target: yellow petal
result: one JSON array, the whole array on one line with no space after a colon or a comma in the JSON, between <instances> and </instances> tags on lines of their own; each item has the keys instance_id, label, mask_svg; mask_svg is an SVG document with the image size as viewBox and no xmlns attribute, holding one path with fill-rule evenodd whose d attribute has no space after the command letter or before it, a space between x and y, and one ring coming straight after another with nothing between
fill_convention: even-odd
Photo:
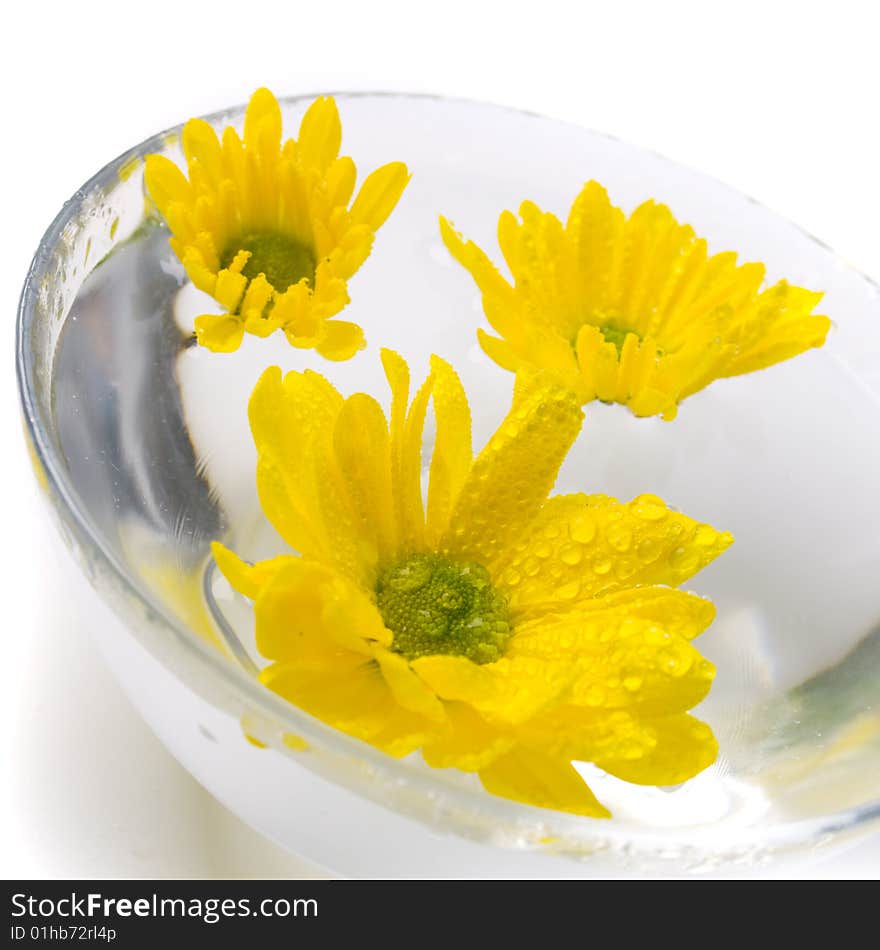
<instances>
[{"instance_id":1,"label":"yellow petal","mask_svg":"<svg viewBox=\"0 0 880 950\"><path fill-rule=\"evenodd\" d=\"M354 323L333 319L325 322L323 336L315 348L324 358L335 361L346 361L367 345L361 327Z\"/></svg>"},{"instance_id":2,"label":"yellow petal","mask_svg":"<svg viewBox=\"0 0 880 950\"><path fill-rule=\"evenodd\" d=\"M263 656L279 662L334 662L342 650L365 657L372 657L371 643L390 643L390 637L374 605L358 588L326 566L298 558L290 558L262 587L255 601L256 633L257 647Z\"/></svg>"},{"instance_id":3,"label":"yellow petal","mask_svg":"<svg viewBox=\"0 0 880 950\"><path fill-rule=\"evenodd\" d=\"M398 162L392 162L375 170L365 179L351 208L351 220L354 225L365 225L374 232L383 224L399 200L409 180L410 175L405 164Z\"/></svg>"},{"instance_id":4,"label":"yellow petal","mask_svg":"<svg viewBox=\"0 0 880 950\"><path fill-rule=\"evenodd\" d=\"M710 600L687 591L658 585L654 586L640 586L623 590L589 601L590 609L624 609L629 617L645 619L660 625L666 630L687 640L692 640L700 634L713 622L716 613L714 605ZM578 612L584 606L583 602L575 605L573 609Z\"/></svg>"},{"instance_id":5,"label":"yellow petal","mask_svg":"<svg viewBox=\"0 0 880 950\"><path fill-rule=\"evenodd\" d=\"M640 715L662 715L691 709L706 697L714 680L715 668L690 643L657 625L631 619L620 624L615 640L605 649L579 664L582 671L570 694L571 704L592 708L617 709L630 708L638 711Z\"/></svg>"},{"instance_id":6,"label":"yellow petal","mask_svg":"<svg viewBox=\"0 0 880 950\"><path fill-rule=\"evenodd\" d=\"M392 395L390 429L391 435L393 463L396 470L400 468L400 455L403 444L403 435L409 398L410 372L407 364L403 358L393 350L383 348L380 352L383 367Z\"/></svg>"},{"instance_id":7,"label":"yellow petal","mask_svg":"<svg viewBox=\"0 0 880 950\"><path fill-rule=\"evenodd\" d=\"M500 367L516 373L525 362L518 354L505 340L486 333L482 328L477 328L477 334L479 343L484 352Z\"/></svg>"},{"instance_id":8,"label":"yellow petal","mask_svg":"<svg viewBox=\"0 0 880 950\"><path fill-rule=\"evenodd\" d=\"M327 380L315 372L288 373L282 383L280 371L274 368L264 373L254 390L249 406L249 417L258 455L257 484L263 510L288 543L297 550L324 559L358 581L368 583L375 566L375 542L367 534L350 498L336 460L332 442L336 420L343 404L342 397Z\"/></svg>"},{"instance_id":9,"label":"yellow petal","mask_svg":"<svg viewBox=\"0 0 880 950\"><path fill-rule=\"evenodd\" d=\"M810 313L822 298L822 294L810 292L782 281L759 295L743 319L736 355L725 373L728 377L762 369L798 354L809 348L822 346L831 327L828 317Z\"/></svg>"},{"instance_id":10,"label":"yellow petal","mask_svg":"<svg viewBox=\"0 0 880 950\"><path fill-rule=\"evenodd\" d=\"M374 656L380 667L383 675L398 703L405 708L436 722L446 722L446 715L443 705L437 697L415 673L411 668L409 662L401 656L379 646L374 652Z\"/></svg>"},{"instance_id":11,"label":"yellow petal","mask_svg":"<svg viewBox=\"0 0 880 950\"><path fill-rule=\"evenodd\" d=\"M364 225L359 225L354 227L349 227L326 257L325 264L329 273L344 281L352 277L368 257L371 252L374 240L374 233Z\"/></svg>"},{"instance_id":12,"label":"yellow petal","mask_svg":"<svg viewBox=\"0 0 880 950\"><path fill-rule=\"evenodd\" d=\"M162 214L165 215L169 207L175 202L188 203L190 199L190 188L189 183L183 173L174 162L164 156L158 155L148 155L145 161L145 183L150 195Z\"/></svg>"},{"instance_id":13,"label":"yellow petal","mask_svg":"<svg viewBox=\"0 0 880 950\"><path fill-rule=\"evenodd\" d=\"M260 148L263 142L277 152L280 147L282 131L282 119L280 107L274 95L266 87L261 87L253 93L248 105L245 116L244 141L248 148L255 149Z\"/></svg>"},{"instance_id":14,"label":"yellow petal","mask_svg":"<svg viewBox=\"0 0 880 950\"><path fill-rule=\"evenodd\" d=\"M274 292L272 287L264 275L261 273L249 282L246 292L239 308L242 315L247 319L259 318L272 297Z\"/></svg>"},{"instance_id":15,"label":"yellow petal","mask_svg":"<svg viewBox=\"0 0 880 950\"><path fill-rule=\"evenodd\" d=\"M231 352L237 350L241 343L244 333L244 322L238 316L206 314L197 317L195 321L195 331L199 343L214 352Z\"/></svg>"},{"instance_id":16,"label":"yellow petal","mask_svg":"<svg viewBox=\"0 0 880 950\"><path fill-rule=\"evenodd\" d=\"M302 664L275 664L262 672L260 678L265 685L292 703L331 726L377 747L395 757L407 755L437 734L443 727L400 706L384 678L376 661L349 654L334 667L312 667Z\"/></svg>"},{"instance_id":17,"label":"yellow petal","mask_svg":"<svg viewBox=\"0 0 880 950\"><path fill-rule=\"evenodd\" d=\"M326 171L337 156L341 142L342 131L337 106L332 96L318 98L310 105L303 118L299 129L298 144L301 161L307 167L312 167L322 173Z\"/></svg>"},{"instance_id":18,"label":"yellow petal","mask_svg":"<svg viewBox=\"0 0 880 950\"><path fill-rule=\"evenodd\" d=\"M333 426L342 404L342 397L319 383L314 374L302 374L283 382L279 367L270 367L261 376L251 395L248 408L249 422L258 454L257 485L264 514L293 549L312 556L329 556L330 543L324 530L319 493L315 484L314 461L310 453L322 430Z\"/></svg>"},{"instance_id":19,"label":"yellow petal","mask_svg":"<svg viewBox=\"0 0 880 950\"><path fill-rule=\"evenodd\" d=\"M492 724L515 724L524 722L559 699L563 692L571 683L577 671L568 665L546 663L532 657L504 657L495 663L479 665L461 656L435 655L412 660L411 667L443 700L458 701L470 704Z\"/></svg>"},{"instance_id":20,"label":"yellow petal","mask_svg":"<svg viewBox=\"0 0 880 950\"><path fill-rule=\"evenodd\" d=\"M471 707L464 703L448 702L444 705L451 731L434 739L425 745L422 750L423 756L428 765L435 768L455 768L466 771L476 771L489 765L492 761L511 749L517 743L512 731L490 725Z\"/></svg>"},{"instance_id":21,"label":"yellow petal","mask_svg":"<svg viewBox=\"0 0 880 950\"><path fill-rule=\"evenodd\" d=\"M243 311L245 331L263 339L281 328L281 323L274 311L273 307L269 306L263 311L259 310Z\"/></svg>"},{"instance_id":22,"label":"yellow petal","mask_svg":"<svg viewBox=\"0 0 880 950\"><path fill-rule=\"evenodd\" d=\"M718 754L718 744L710 728L704 723L687 714L649 721L647 725L655 744L641 755L633 757L633 749L624 743L612 748L602 750L593 760L600 768L625 781L645 785L674 785L690 779L713 763Z\"/></svg>"},{"instance_id":23,"label":"yellow petal","mask_svg":"<svg viewBox=\"0 0 880 950\"><path fill-rule=\"evenodd\" d=\"M346 205L351 197L356 180L356 166L350 157L344 156L335 160L330 166L327 173L327 185L328 203L331 208Z\"/></svg>"},{"instance_id":24,"label":"yellow petal","mask_svg":"<svg viewBox=\"0 0 880 950\"><path fill-rule=\"evenodd\" d=\"M581 427L583 415L573 394L541 379L526 397L517 402L475 461L462 487L451 517L449 527L441 542L442 549L465 560L477 561L491 568L508 554L508 549L539 511L554 483L560 466Z\"/></svg>"},{"instance_id":25,"label":"yellow petal","mask_svg":"<svg viewBox=\"0 0 880 950\"><path fill-rule=\"evenodd\" d=\"M317 318L311 305L311 294L306 281L302 281L291 286L282 294L276 297L273 313L286 334L310 338L309 346L314 346L323 330L323 321Z\"/></svg>"},{"instance_id":26,"label":"yellow petal","mask_svg":"<svg viewBox=\"0 0 880 950\"><path fill-rule=\"evenodd\" d=\"M479 772L480 781L490 793L536 807L553 809L593 818L610 818L610 812L598 801L582 778L568 761L552 758L530 749L518 747L494 760Z\"/></svg>"},{"instance_id":27,"label":"yellow petal","mask_svg":"<svg viewBox=\"0 0 880 950\"><path fill-rule=\"evenodd\" d=\"M232 587L250 599L255 599L263 586L291 561L290 555L283 555L252 564L245 562L233 552L218 542L213 542L210 548L218 568Z\"/></svg>"},{"instance_id":28,"label":"yellow petal","mask_svg":"<svg viewBox=\"0 0 880 950\"><path fill-rule=\"evenodd\" d=\"M609 497L574 494L551 498L519 541L519 547L499 563L498 576L514 611L532 613L633 586L660 584L678 586L724 551L732 542L732 536L671 510L657 496L643 495L625 504Z\"/></svg>"},{"instance_id":29,"label":"yellow petal","mask_svg":"<svg viewBox=\"0 0 880 950\"><path fill-rule=\"evenodd\" d=\"M333 554L330 541L324 529L316 494L309 481L296 481L277 456L270 453L262 453L257 456L256 480L261 508L265 516L279 534L293 550L312 556L324 557L332 562Z\"/></svg>"},{"instance_id":30,"label":"yellow petal","mask_svg":"<svg viewBox=\"0 0 880 950\"><path fill-rule=\"evenodd\" d=\"M380 555L386 558L392 556L397 546L397 529L392 492L390 442L387 423L383 410L372 397L360 392L346 400L336 420L334 432L334 445L339 466L355 505L368 532L376 538Z\"/></svg>"},{"instance_id":31,"label":"yellow petal","mask_svg":"<svg viewBox=\"0 0 880 950\"><path fill-rule=\"evenodd\" d=\"M612 775L635 784L665 786L678 784L691 778L710 765L717 758L718 746L710 728L704 723L685 713L654 717L641 715L629 710L603 711L599 716L592 710L560 706L522 730L524 742L537 743L550 754L593 763Z\"/></svg>"},{"instance_id":32,"label":"yellow petal","mask_svg":"<svg viewBox=\"0 0 880 950\"><path fill-rule=\"evenodd\" d=\"M339 312L348 304L349 298L345 281L337 277L330 276L325 266L325 262L320 262L316 272L315 289L310 300L311 309L316 317L321 321L325 321ZM351 334L351 324L345 324L340 320L339 325L345 328L346 333ZM324 324L322 332L330 331L333 324ZM363 346L363 334L358 327L356 331ZM328 338L320 337L319 342Z\"/></svg>"},{"instance_id":33,"label":"yellow petal","mask_svg":"<svg viewBox=\"0 0 880 950\"><path fill-rule=\"evenodd\" d=\"M247 285L247 280L244 275L231 268L227 268L219 271L213 294L219 303L232 313L236 312ZM241 259L237 257L233 264L237 263Z\"/></svg>"},{"instance_id":34,"label":"yellow petal","mask_svg":"<svg viewBox=\"0 0 880 950\"><path fill-rule=\"evenodd\" d=\"M430 470L426 516L426 542L434 547L447 528L453 507L472 463L471 416L466 394L458 376L449 364L433 355L431 365L434 381L432 395L436 424L436 432Z\"/></svg>"},{"instance_id":35,"label":"yellow petal","mask_svg":"<svg viewBox=\"0 0 880 950\"><path fill-rule=\"evenodd\" d=\"M190 279L197 288L213 296L215 292L218 274L208 266L201 250L193 246L189 246L183 251L174 250L178 254ZM176 244L175 239L170 240Z\"/></svg>"},{"instance_id":36,"label":"yellow petal","mask_svg":"<svg viewBox=\"0 0 880 950\"><path fill-rule=\"evenodd\" d=\"M606 190L597 181L589 181L583 188L573 203L566 224L566 231L573 245L574 256L577 263L577 277L583 299L591 301L596 309L600 311L608 307L609 274L613 273L616 247L625 221L622 211L612 206Z\"/></svg>"},{"instance_id":37,"label":"yellow petal","mask_svg":"<svg viewBox=\"0 0 880 950\"><path fill-rule=\"evenodd\" d=\"M383 368L392 394L390 426L393 491L398 525L402 524L403 520L400 489L404 432L409 396L410 374L409 367L403 358L393 350L383 348L380 352Z\"/></svg>"},{"instance_id":38,"label":"yellow petal","mask_svg":"<svg viewBox=\"0 0 880 950\"><path fill-rule=\"evenodd\" d=\"M222 156L220 143L214 130L206 121L199 119L191 119L185 124L182 134L182 143L185 156L191 167L196 162L206 174L213 185L218 186L223 177ZM189 172L192 176L192 167Z\"/></svg>"},{"instance_id":39,"label":"yellow petal","mask_svg":"<svg viewBox=\"0 0 880 950\"><path fill-rule=\"evenodd\" d=\"M423 546L425 522L421 482L423 433L428 402L432 392L434 377L430 374L414 397L408 411L402 434L402 444L399 451L400 467L398 473L398 482L395 486L395 494L398 502L399 536L402 549L406 551L418 550Z\"/></svg>"},{"instance_id":40,"label":"yellow petal","mask_svg":"<svg viewBox=\"0 0 880 950\"><path fill-rule=\"evenodd\" d=\"M484 252L473 241L465 241L460 234L455 231L449 221L441 216L439 220L441 237L452 256L469 271L483 294L499 296L510 307L514 300L513 289Z\"/></svg>"},{"instance_id":41,"label":"yellow petal","mask_svg":"<svg viewBox=\"0 0 880 950\"><path fill-rule=\"evenodd\" d=\"M560 602L552 609L515 614L515 637L509 646L509 651L548 658L574 658L592 640L594 632L603 630L603 624L618 622L620 618L635 618L659 625L671 633L688 640L694 639L710 625L715 616L715 608L711 601L687 591L657 585L628 588L596 598L577 600L570 604ZM569 632L562 638L552 631L556 626L565 627ZM585 634L572 637L572 633L580 623Z\"/></svg>"}]
</instances>

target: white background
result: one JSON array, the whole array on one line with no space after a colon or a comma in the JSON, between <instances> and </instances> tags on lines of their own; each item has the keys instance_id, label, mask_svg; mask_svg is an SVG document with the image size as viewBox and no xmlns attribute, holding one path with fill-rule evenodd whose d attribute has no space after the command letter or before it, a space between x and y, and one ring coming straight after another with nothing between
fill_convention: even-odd
<instances>
[{"instance_id":1,"label":"white background","mask_svg":"<svg viewBox=\"0 0 880 950\"><path fill-rule=\"evenodd\" d=\"M13 328L17 296L41 234L67 198L105 162L158 130L246 99L257 85L269 85L278 95L351 89L427 91L490 100L565 118L642 145L722 179L805 227L867 273L880 278L880 68L871 2L604 2L382 2L174 2L10 4L4 12L4 48L0 59L5 95L0 177L3 187L0 250L4 368L0 377L3 533L0 543L4 608L0 673L0 877L301 876L320 873L250 832L198 787L147 731L102 666L87 635L67 609L21 440L14 383ZM785 870L799 877L877 877L880 843L876 837L844 853Z\"/></svg>"}]
</instances>

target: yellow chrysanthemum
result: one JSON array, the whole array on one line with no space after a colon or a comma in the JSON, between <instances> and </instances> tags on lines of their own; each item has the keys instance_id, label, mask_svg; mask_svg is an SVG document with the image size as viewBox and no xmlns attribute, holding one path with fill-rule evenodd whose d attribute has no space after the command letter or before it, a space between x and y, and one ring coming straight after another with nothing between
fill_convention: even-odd
<instances>
[{"instance_id":1,"label":"yellow chrysanthemum","mask_svg":"<svg viewBox=\"0 0 880 950\"><path fill-rule=\"evenodd\" d=\"M674 418L680 401L717 379L758 370L823 344L830 325L829 318L811 313L823 295L783 282L761 291L766 269L757 262L738 266L735 252L708 256L707 245L688 225L679 224L666 206L648 200L628 216L611 204L604 187L591 180L576 198L565 224L527 200L520 207L520 221L508 210L500 215L497 239L514 280L511 286L482 250L456 233L444 217L439 223L447 249L472 275L481 292L486 316L500 338L477 330L484 351L502 367L519 373L548 368L585 403L595 399L627 405L635 415Z\"/></svg>"},{"instance_id":2,"label":"yellow chrysanthemum","mask_svg":"<svg viewBox=\"0 0 880 950\"><path fill-rule=\"evenodd\" d=\"M374 398L361 393L346 399L317 373L266 370L250 398L250 421L258 453L257 484L264 513L297 555L285 555L250 566L220 544L213 546L218 565L233 587L254 601L258 650L272 662L260 675L265 685L314 716L397 757L421 750L428 765L476 772L488 791L530 804L596 817L608 816L571 763L586 760L629 782L653 785L680 783L712 763L718 749L710 728L685 712L705 697L715 672L690 643L714 618L711 602L675 588L728 547L732 537L671 510L657 497L643 496L625 504L606 496L576 494L548 497L560 465L581 427L583 414L574 395L540 374L521 387L509 414L478 456L472 458L470 410L461 382L450 366L435 356L430 375L409 403L409 369L397 353L383 351L383 362L392 392L390 423ZM422 492L422 436L428 402L433 401L436 429L426 496Z\"/></svg>"},{"instance_id":3,"label":"yellow chrysanthemum","mask_svg":"<svg viewBox=\"0 0 880 950\"><path fill-rule=\"evenodd\" d=\"M225 128L221 142L208 122L196 118L186 123L182 137L189 178L169 158L155 154L147 157L145 179L150 193L172 232L171 245L195 285L215 298L228 313L199 315L194 326L200 343L212 350L226 352L238 349L245 331L263 337L281 328L294 346L315 349L328 359L347 360L365 344L361 328L353 323L331 319L349 303L346 283L371 253L374 235L396 205L408 181L407 167L399 162L388 163L369 175L349 208L357 173L352 158L338 155L342 129L333 97L317 98L301 121L298 139L282 142L282 116L277 100L267 88L256 90L246 110L243 141L232 126Z\"/></svg>"}]
</instances>

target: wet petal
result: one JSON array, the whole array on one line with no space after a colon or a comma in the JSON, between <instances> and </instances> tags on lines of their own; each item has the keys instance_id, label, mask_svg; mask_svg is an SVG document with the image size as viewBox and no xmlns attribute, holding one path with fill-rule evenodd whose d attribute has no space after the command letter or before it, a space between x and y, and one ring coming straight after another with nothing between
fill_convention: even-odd
<instances>
[{"instance_id":1,"label":"wet petal","mask_svg":"<svg viewBox=\"0 0 880 950\"><path fill-rule=\"evenodd\" d=\"M556 701L571 683L577 672L564 665L547 663L532 657L505 657L495 663L479 665L461 656L436 655L417 659L410 664L420 677L443 699L468 703L490 722L514 724L524 722Z\"/></svg>"},{"instance_id":2,"label":"wet petal","mask_svg":"<svg viewBox=\"0 0 880 950\"><path fill-rule=\"evenodd\" d=\"M602 597L582 601L530 617L520 617L515 622L515 635L508 647L509 654L573 661L585 651L595 649L597 643L605 643L612 639L622 621L635 620L660 627L683 640L692 640L710 625L715 615L715 608L711 601L688 592L663 586L633 587Z\"/></svg>"},{"instance_id":3,"label":"wet petal","mask_svg":"<svg viewBox=\"0 0 880 950\"><path fill-rule=\"evenodd\" d=\"M292 703L331 726L377 747L389 754L398 757L409 754L442 730L441 726L399 705L375 660L349 655L335 666L308 666L300 664L275 664L263 671L260 678L265 685Z\"/></svg>"},{"instance_id":4,"label":"wet petal","mask_svg":"<svg viewBox=\"0 0 880 950\"><path fill-rule=\"evenodd\" d=\"M593 818L608 818L611 814L595 797L585 782L570 763L563 759L555 759L533 750L519 746L494 760L491 764L480 770L479 776L483 785L490 793L519 802L538 807L554 809Z\"/></svg>"},{"instance_id":5,"label":"wet petal","mask_svg":"<svg viewBox=\"0 0 880 950\"><path fill-rule=\"evenodd\" d=\"M373 656L371 643L389 644L391 638L374 605L357 587L327 566L291 557L262 587L255 601L257 647L262 655L275 661L296 662L331 662L342 650L366 657Z\"/></svg>"},{"instance_id":6,"label":"wet petal","mask_svg":"<svg viewBox=\"0 0 880 950\"><path fill-rule=\"evenodd\" d=\"M535 382L529 392L518 400L475 461L461 489L451 517L449 527L441 542L441 548L453 555L492 567L504 559L516 539L538 513L554 483L560 466L581 427L583 416L574 395L541 378Z\"/></svg>"},{"instance_id":7,"label":"wet petal","mask_svg":"<svg viewBox=\"0 0 880 950\"><path fill-rule=\"evenodd\" d=\"M362 393L354 395L345 401L337 418L334 431L334 442L337 460L351 496L368 532L376 538L381 556L389 557L395 552L397 541L397 529L392 491L390 442L387 423L383 410L372 397Z\"/></svg>"},{"instance_id":8,"label":"wet petal","mask_svg":"<svg viewBox=\"0 0 880 950\"><path fill-rule=\"evenodd\" d=\"M512 731L490 725L471 707L464 703L448 702L444 704L451 732L438 737L423 747L422 753L428 765L437 768L455 768L466 771L476 771L487 766L495 759L512 748L517 743Z\"/></svg>"},{"instance_id":9,"label":"wet petal","mask_svg":"<svg viewBox=\"0 0 880 950\"><path fill-rule=\"evenodd\" d=\"M383 224L399 200L410 178L406 165L400 162L392 162L377 169L368 176L361 187L351 209L351 219L354 225L364 224L374 232Z\"/></svg>"},{"instance_id":10,"label":"wet petal","mask_svg":"<svg viewBox=\"0 0 880 950\"><path fill-rule=\"evenodd\" d=\"M206 314L197 317L195 321L195 330L197 338L200 344L215 352L231 352L237 350L241 343L244 333L244 322L238 316Z\"/></svg>"},{"instance_id":11,"label":"wet petal","mask_svg":"<svg viewBox=\"0 0 880 950\"><path fill-rule=\"evenodd\" d=\"M223 177L222 155L220 143L214 130L209 123L201 119L191 119L185 124L182 134L182 144L185 156L189 165L196 163L204 170L214 187L218 187Z\"/></svg>"},{"instance_id":12,"label":"wet petal","mask_svg":"<svg viewBox=\"0 0 880 950\"><path fill-rule=\"evenodd\" d=\"M349 359L366 346L363 330L356 324L345 321L333 319L327 321L324 325L324 333L315 348L324 358L335 361L343 361Z\"/></svg>"},{"instance_id":13,"label":"wet petal","mask_svg":"<svg viewBox=\"0 0 880 950\"><path fill-rule=\"evenodd\" d=\"M411 668L409 662L400 655L383 648L376 648L374 655L391 690L400 705L435 722L446 722L446 715L443 705L437 697L415 673Z\"/></svg>"},{"instance_id":14,"label":"wet petal","mask_svg":"<svg viewBox=\"0 0 880 950\"><path fill-rule=\"evenodd\" d=\"M423 434L428 402L431 395L434 379L430 374L415 395L409 408L403 428L399 458L398 481L394 489L398 503L399 535L402 547L407 551L417 550L423 546L425 521L421 483Z\"/></svg>"},{"instance_id":15,"label":"wet petal","mask_svg":"<svg viewBox=\"0 0 880 950\"><path fill-rule=\"evenodd\" d=\"M451 512L472 463L471 428L471 416L466 394L458 376L449 364L435 356L431 362L434 381L432 395L436 425L436 433L430 469L426 517L426 539L430 545L436 545L448 525Z\"/></svg>"},{"instance_id":16,"label":"wet petal","mask_svg":"<svg viewBox=\"0 0 880 950\"><path fill-rule=\"evenodd\" d=\"M330 96L317 98L309 107L302 120L299 131L298 144L301 161L307 167L313 167L324 174L338 154L341 142L342 130L338 110L334 99Z\"/></svg>"},{"instance_id":17,"label":"wet petal","mask_svg":"<svg viewBox=\"0 0 880 950\"><path fill-rule=\"evenodd\" d=\"M712 561L732 543L733 537L672 510L658 497L645 494L625 504L607 496L572 494L551 498L501 564L498 576L509 598L512 610L527 615L635 586L661 584L677 587Z\"/></svg>"},{"instance_id":18,"label":"wet petal","mask_svg":"<svg viewBox=\"0 0 880 950\"><path fill-rule=\"evenodd\" d=\"M183 203L189 202L191 193L189 183L180 168L172 161L165 156L157 155L148 155L145 161L145 184L153 200L164 216L171 204L176 202Z\"/></svg>"},{"instance_id":19,"label":"wet petal","mask_svg":"<svg viewBox=\"0 0 880 950\"><path fill-rule=\"evenodd\" d=\"M213 542L210 548L218 568L233 588L252 600L255 599L262 587L272 579L292 558L288 555L282 555L253 564L244 561L233 552L218 542Z\"/></svg>"},{"instance_id":20,"label":"wet petal","mask_svg":"<svg viewBox=\"0 0 880 950\"><path fill-rule=\"evenodd\" d=\"M368 583L375 565L376 548L352 502L336 460L332 441L337 418L343 406L343 398L326 379L311 371L288 373L283 380L277 367L264 373L254 390L249 405L249 417L258 455L257 484L263 510L288 543L300 552L322 558L355 579Z\"/></svg>"},{"instance_id":21,"label":"wet petal","mask_svg":"<svg viewBox=\"0 0 880 950\"><path fill-rule=\"evenodd\" d=\"M591 762L618 778L637 784L663 786L674 785L689 779L710 765L717 758L718 746L710 728L704 723L684 713L656 717L642 716L635 711L619 710L609 713L573 707L558 707L546 716L531 724L523 741L536 742L549 753L580 761Z\"/></svg>"},{"instance_id":22,"label":"wet petal","mask_svg":"<svg viewBox=\"0 0 880 950\"><path fill-rule=\"evenodd\" d=\"M282 119L280 107L274 95L267 88L263 87L254 92L247 107L245 117L244 142L249 149L272 147L276 152L280 149L282 130Z\"/></svg>"}]
</instances>

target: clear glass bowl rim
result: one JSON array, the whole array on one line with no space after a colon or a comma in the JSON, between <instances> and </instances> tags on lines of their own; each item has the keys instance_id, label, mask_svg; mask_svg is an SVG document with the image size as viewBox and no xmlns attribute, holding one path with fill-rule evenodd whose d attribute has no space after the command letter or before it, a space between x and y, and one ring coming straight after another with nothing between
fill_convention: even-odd
<instances>
[{"instance_id":1,"label":"clear glass bowl rim","mask_svg":"<svg viewBox=\"0 0 880 950\"><path fill-rule=\"evenodd\" d=\"M35 364L28 343L38 311L39 286L68 223L76 217L89 197L107 190L119 181L120 170L151 153L163 151L182 131L184 122L152 136L117 156L86 181L63 206L45 232L32 259L19 300L16 325L16 377L26 434L46 477L46 493L86 552L107 570L116 585L151 617L148 636L140 641L186 686L188 682L179 669L168 666L155 646L168 636L184 649L188 660L248 709L265 716L285 730L342 756L358 758L386 780L395 783L403 780L421 793L436 795L438 787L429 774L321 723L261 686L241 668L189 630L143 587L100 541L64 472L64 462L55 449L45 426L35 392ZM738 831L736 837L739 848L788 849L880 819L880 800L812 819ZM586 844L591 840L619 846L636 845L648 852L678 846L709 853L730 851L732 839L715 848L698 843L699 829L691 837L685 829L638 829L638 843L625 828L615 828L614 822L596 822L547 811L545 824L560 821L578 829L577 837ZM570 125L563 120L480 100L423 93L379 91L322 92L278 97L282 107L295 107L313 101L317 95L333 95L337 100L378 98L450 103L487 108ZM537 810L465 788L443 785L442 794L454 810L477 814L514 826L528 815L534 824ZM215 127L243 119L245 103L200 117ZM687 169L755 204L762 204L699 170ZM880 284L846 262L845 268L868 283L880 295ZM829 247L793 222L786 223L825 250ZM643 147L627 143L629 148L650 153L681 168L685 166ZM610 138L602 133L590 129L590 134Z\"/></svg>"}]
</instances>

